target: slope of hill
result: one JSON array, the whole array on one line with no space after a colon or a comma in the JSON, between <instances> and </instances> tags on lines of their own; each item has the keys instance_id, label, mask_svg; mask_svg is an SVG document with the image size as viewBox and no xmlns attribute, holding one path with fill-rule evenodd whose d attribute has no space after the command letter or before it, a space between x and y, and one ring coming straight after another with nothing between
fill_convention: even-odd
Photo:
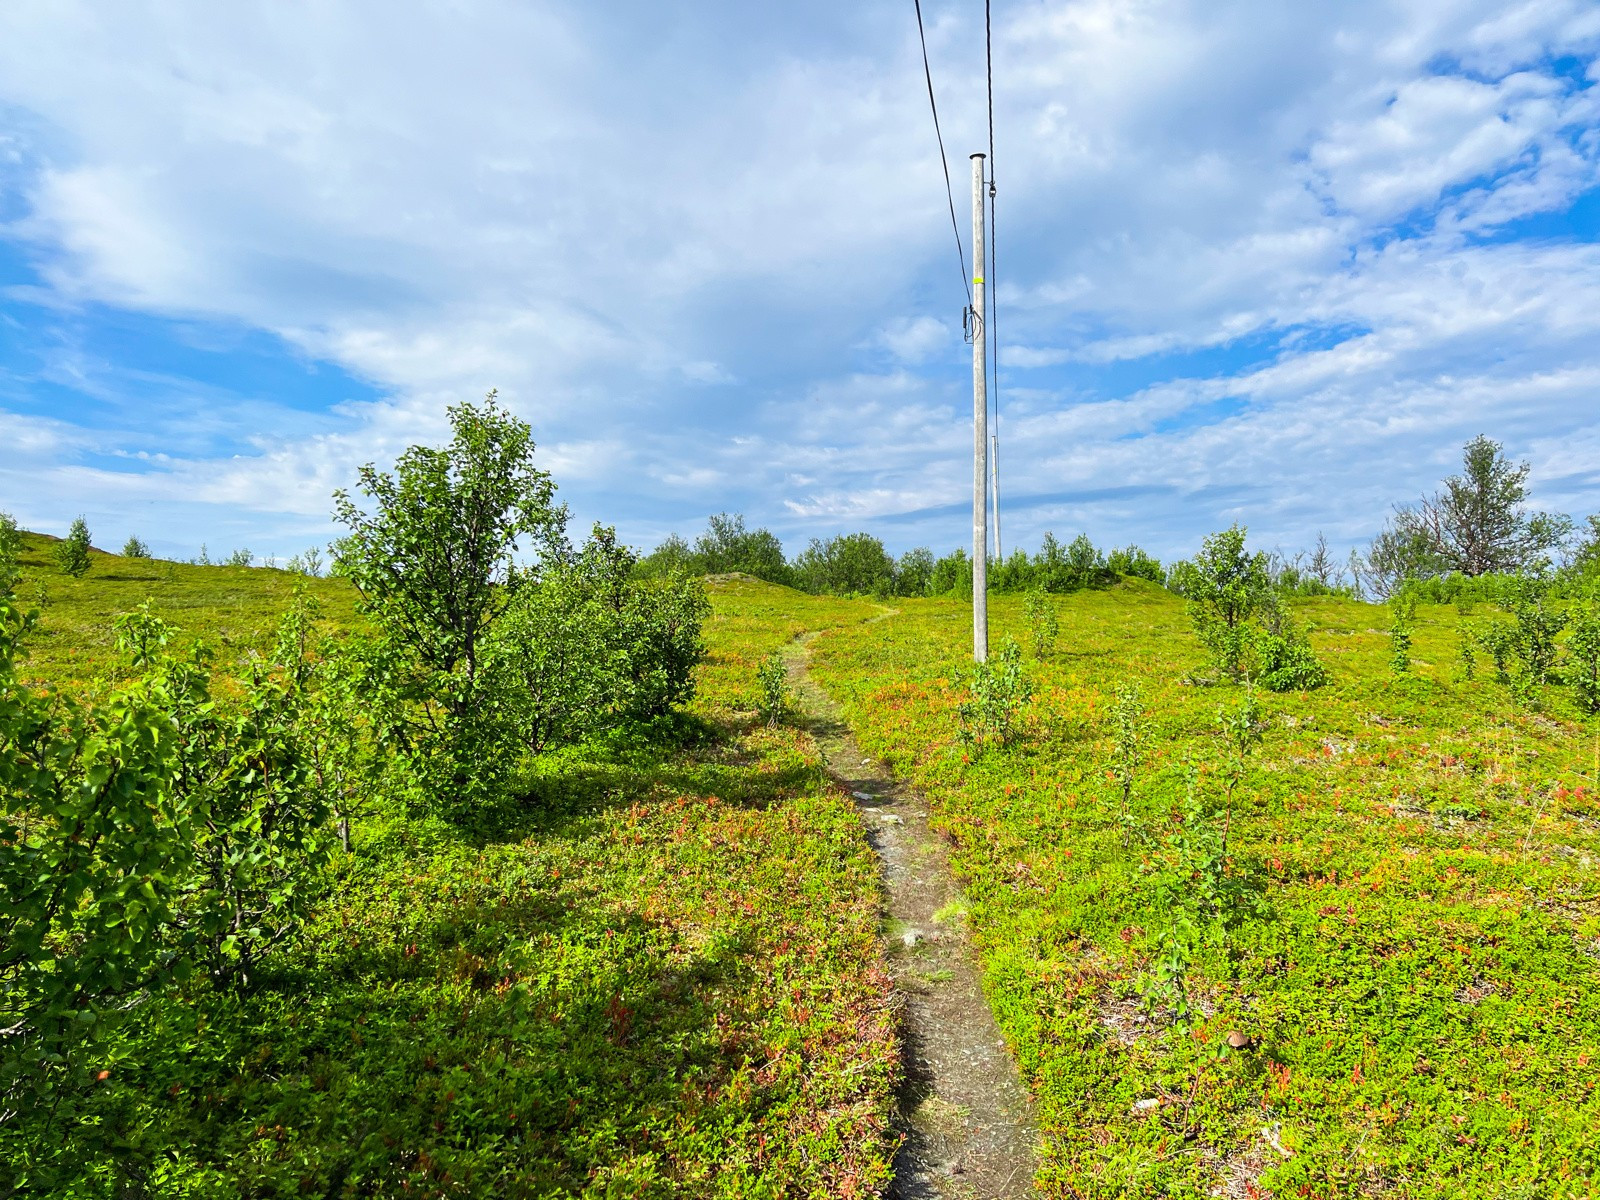
<instances>
[{"instance_id":1,"label":"slope of hill","mask_svg":"<svg viewBox=\"0 0 1600 1200\"><path fill-rule=\"evenodd\" d=\"M814 744L796 729L765 729L754 720L755 662L800 631L864 619L874 607L818 601L764 585L719 584L691 735L679 746L639 742L572 748L537 759L490 837L381 803L355 820L352 852L335 858L333 886L298 939L243 991L215 987L198 976L134 1005L117 1046L70 1123L0 1121L0 1194L31 1170L30 1191L58 1196L607 1196L762 1197L869 1194L887 1178L897 1049L879 945L877 869L849 800L825 784ZM62 689L92 693L113 665L112 616L148 600L161 615L239 656L288 603L294 585L311 587L335 623L355 613L348 585L261 569L185 566L95 554L88 576L75 581L52 571L46 538L28 537L20 595L46 604L27 673Z\"/></svg>"},{"instance_id":2,"label":"slope of hill","mask_svg":"<svg viewBox=\"0 0 1600 1200\"><path fill-rule=\"evenodd\" d=\"M1340 599L1297 603L1332 682L1316 692L1255 695L1254 744L1237 754L1243 688L1190 684L1206 668L1179 601L1157 589L1125 586L1059 600L1060 650L1027 668L1037 689L1018 743L981 751L960 741L958 673L970 651L969 608L944 601L907 602L896 620L838 630L816 642L815 674L840 700L862 743L926 790L969 892L991 1000L1036 1093L1048 1143L1040 1185L1047 1196L1338 1196L1475 1197L1592 1195L1600 1159L1600 737L1560 687L1548 687L1535 710L1485 672L1463 682L1456 653L1460 626L1491 615L1424 605L1407 674L1392 673L1385 610ZM1021 603L1001 597L994 609L995 633L1027 638ZM1131 729L1144 744L1126 805L1116 772Z\"/></svg>"}]
</instances>

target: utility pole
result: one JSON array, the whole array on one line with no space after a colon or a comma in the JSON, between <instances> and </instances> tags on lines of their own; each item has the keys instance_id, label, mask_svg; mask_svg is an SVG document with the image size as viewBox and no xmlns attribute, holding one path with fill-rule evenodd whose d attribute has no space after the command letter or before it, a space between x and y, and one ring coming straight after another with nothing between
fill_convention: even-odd
<instances>
[{"instance_id":1,"label":"utility pole","mask_svg":"<svg viewBox=\"0 0 1600 1200\"><path fill-rule=\"evenodd\" d=\"M984 196L985 154L975 152L971 156L972 170L973 251L974 276L972 327L974 404L973 573L973 610L974 660L979 663L986 662L988 645L987 600L988 516L987 343L984 265L986 261Z\"/></svg>"}]
</instances>

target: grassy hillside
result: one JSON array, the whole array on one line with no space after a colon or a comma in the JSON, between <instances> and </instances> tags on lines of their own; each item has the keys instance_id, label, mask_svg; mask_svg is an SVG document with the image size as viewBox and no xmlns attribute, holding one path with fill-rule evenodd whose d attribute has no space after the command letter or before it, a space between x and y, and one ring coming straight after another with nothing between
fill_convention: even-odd
<instances>
[{"instance_id":1,"label":"grassy hillside","mask_svg":"<svg viewBox=\"0 0 1600 1200\"><path fill-rule=\"evenodd\" d=\"M29 1160L62 1167L77 1180L47 1189L54 1196L867 1196L887 1178L889 1104L898 1059L877 938L877 870L849 801L824 785L815 748L804 734L755 726L753 663L802 629L845 625L877 612L873 605L821 602L762 584L718 584L696 711L701 732L679 748L636 743L581 747L539 760L490 837L381 808L356 821L353 852L336 860L334 888L293 948L245 993L216 990L199 978L134 1009L127 1058L108 1064L82 1120L69 1129L0 1123L0 1193ZM82 692L111 667L110 618L148 599L162 615L238 652L286 605L295 579L280 572L131 561L97 554L86 578L70 581L47 566L44 539L29 538L22 595L47 601L29 673ZM349 621L353 597L339 581L311 581L333 619Z\"/></svg>"},{"instance_id":2,"label":"grassy hillside","mask_svg":"<svg viewBox=\"0 0 1600 1200\"><path fill-rule=\"evenodd\" d=\"M153 559L132 559L91 549L91 569L79 580L60 573L54 566L53 549L59 538L23 532L19 594L24 603L41 610L41 621L30 642L26 675L57 686L81 687L107 668L115 643L111 618L148 601L155 613L193 636L223 647L236 643L248 645L269 631L288 607L296 587L306 588L318 598L330 622L349 623L355 616L355 592L344 580L310 578L276 569L193 565Z\"/></svg>"},{"instance_id":3,"label":"grassy hillside","mask_svg":"<svg viewBox=\"0 0 1600 1200\"><path fill-rule=\"evenodd\" d=\"M1202 850L1221 830L1229 767L1218 719L1239 709L1241 688L1187 685L1202 662L1179 601L1154 587L1135 584L1060 599L1061 647L1047 662L1028 664L1038 690L1021 744L979 753L959 743L955 673L970 653L970 607L945 601L910 601L892 621L838 630L817 643L818 677L842 700L863 744L926 788L969 887L990 997L1036 1093L1048 1142L1041 1188L1049 1196L1593 1196L1600 1166L1600 808L1596 800L1597 732L1555 691L1541 713L1518 708L1500 684L1456 680L1456 610L1422 609L1409 678L1391 675L1384 609L1327 599L1296 606L1333 681L1309 694L1260 694L1263 734L1235 793L1223 886L1238 892L1231 935L1212 922L1187 975L1198 1018L1191 1030L1166 1028L1160 1004L1142 1005L1177 910L1202 911ZM1125 821L1110 767L1114 694L1137 682L1150 715L1150 747ZM993 621L1026 643L1020 600L999 599ZM1184 808L1186 760L1197 770L1196 811ZM1175 880L1191 897L1174 903L1161 885Z\"/></svg>"},{"instance_id":4,"label":"grassy hillside","mask_svg":"<svg viewBox=\"0 0 1600 1200\"><path fill-rule=\"evenodd\" d=\"M541 758L491 837L383 810L360 819L333 893L296 947L253 992L219 993L198 982L138 1010L133 1053L109 1071L69 1149L92 1169L70 1195L109 1196L137 1176L157 1195L867 1196L887 1180L889 1108L898 1055L878 935L877 869L849 800L824 786L809 737L755 725L755 667L768 652L813 629L816 675L841 701L864 746L925 788L966 885L989 996L1037 1098L1047 1144L1039 1185L1045 1196L1588 1196L1600 1174L1600 733L1555 689L1534 712L1489 678L1459 679L1457 610L1423 608L1407 676L1392 674L1385 610L1336 599L1297 604L1332 682L1308 694L1258 694L1260 740L1234 776L1220 724L1241 707L1242 689L1189 682L1204 665L1178 599L1141 582L1056 599L1062 639L1045 661L1025 664L1036 691L1017 744L980 750L957 737L971 608L955 601L906 601L885 621L883 604L821 599L741 578L716 580L695 710L705 732L684 746L593 745ZM278 572L131 562L101 555L81 582L46 567L44 539L30 539L22 594L48 598L29 671L60 686L88 689L110 662L110 616L147 599L169 619L240 649L287 604L295 579ZM1111 772L1117 689L1140 687L1147 747L1126 812ZM0 1124L0 1164L61 1134ZM353 619L353 596L339 581L310 581L337 623ZM995 634L1026 638L1020 597L994 601ZM1160 978L1182 921L1195 922L1193 945ZM1174 1024L1175 973L1195 1015Z\"/></svg>"}]
</instances>

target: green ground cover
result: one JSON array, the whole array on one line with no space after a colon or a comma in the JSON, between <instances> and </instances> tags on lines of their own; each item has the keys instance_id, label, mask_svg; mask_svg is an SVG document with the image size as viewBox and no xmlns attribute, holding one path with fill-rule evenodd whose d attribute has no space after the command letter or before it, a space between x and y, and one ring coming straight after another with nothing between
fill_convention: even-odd
<instances>
[{"instance_id":1,"label":"green ground cover","mask_svg":"<svg viewBox=\"0 0 1600 1200\"><path fill-rule=\"evenodd\" d=\"M1026 664L1036 690L1018 743L979 751L958 738L959 671L970 651L970 607L951 601L903 601L898 617L830 632L815 644L816 675L841 702L863 745L926 790L969 892L989 997L1037 1098L1047 1146L1040 1187L1047 1196L1586 1196L1600 1193L1600 740L1557 689L1533 712L1491 679L1461 682L1455 657L1462 614L1441 605L1420 608L1409 678L1391 675L1387 610L1341 599L1295 603L1332 682L1308 694L1258 694L1261 739L1236 786L1225 860L1209 882L1236 899L1216 902L1183 976L1197 1015L1188 1027L1168 1025L1172 995L1158 986L1164 935L1204 879L1205 855L1223 827L1230 766L1218 716L1238 713L1242 688L1187 684L1205 665L1178 598L1135 581L1055 600L1061 638L1046 662ZM1140 686L1150 741L1125 818L1112 768L1115 694L1131 682ZM994 632L1028 644L1022 598L1000 598L991 609ZM1197 771L1193 806L1184 805L1186 761Z\"/></svg>"},{"instance_id":2,"label":"green ground cover","mask_svg":"<svg viewBox=\"0 0 1600 1200\"><path fill-rule=\"evenodd\" d=\"M53 1196L869 1196L885 1181L892 1139L886 1127L898 1057L879 946L877 869L849 800L825 784L814 744L797 730L762 728L755 719L755 663L800 631L856 622L879 611L874 605L816 600L736 579L716 583L694 716L675 746L620 739L540 757L517 799L470 836L450 824L383 810L356 820L352 853L336 858L334 887L296 943L242 994L193 980L133 1009L123 1058L110 1063L70 1128L0 1121L0 1177L26 1163L57 1173ZM265 569L195 567L98 555L81 581L54 573L38 538L28 539L20 595L46 608L26 674L59 687L91 692L111 663L110 618L148 599L160 615L240 654L287 604L297 578ZM351 591L339 581L311 581L335 624L352 618Z\"/></svg>"},{"instance_id":3,"label":"green ground cover","mask_svg":"<svg viewBox=\"0 0 1600 1200\"><path fill-rule=\"evenodd\" d=\"M51 554L59 539L32 533L21 534L19 600L43 613L39 626L28 642L28 659L21 669L26 677L57 687L83 689L105 672L114 652L113 616L149 601L152 612L192 637L203 638L215 646L246 648L270 637L274 625L290 605L297 585L316 595L329 621L345 625L355 620L355 592L344 580L313 578L265 568L202 566L152 559L132 559L91 549L91 568L77 580L57 571Z\"/></svg>"}]
</instances>

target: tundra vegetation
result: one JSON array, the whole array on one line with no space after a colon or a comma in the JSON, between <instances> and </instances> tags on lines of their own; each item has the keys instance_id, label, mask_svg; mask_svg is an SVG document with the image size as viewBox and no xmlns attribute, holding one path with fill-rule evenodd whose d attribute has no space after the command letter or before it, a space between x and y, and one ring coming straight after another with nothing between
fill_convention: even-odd
<instances>
[{"instance_id":1,"label":"tundra vegetation","mask_svg":"<svg viewBox=\"0 0 1600 1200\"><path fill-rule=\"evenodd\" d=\"M65 572L48 538L0 529L0 1195L68 1197L293 1195L670 1196L869 1195L887 1179L896 1042L878 944L875 868L847 798L829 786L807 735L758 720L754 667L799 632L871 617L873 606L798 598L781 609L728 583L714 612L697 578L645 578L604 528L572 547L525 428L491 401L453 410L451 444L409 451L391 473L363 471L358 499L341 498L343 575L177 564L92 553L89 573Z\"/></svg>"},{"instance_id":2,"label":"tundra vegetation","mask_svg":"<svg viewBox=\"0 0 1600 1200\"><path fill-rule=\"evenodd\" d=\"M790 562L776 537L726 513L640 560L601 525L576 545L526 428L491 398L451 410L452 441L365 471L337 505L347 536L276 568L121 557L0 526L0 1196L867 1196L888 1183L899 1048L880 940L878 871L851 800L834 785L793 707L784 648L809 633L814 668L866 748L924 791L959 878L988 997L1038 1107L1044 1151L1037 1184L1043 1196L1584 1196L1600 1169L1600 526L1525 511L1525 470L1474 442L1463 475L1341 567L1325 542L1293 558L1253 548L1243 527L1217 531L1184 563L1055 540L996 564L990 662L972 666L964 554L891 556L868 534L818 540ZM1440 533L1398 567L1382 556L1395 529Z\"/></svg>"}]
</instances>

